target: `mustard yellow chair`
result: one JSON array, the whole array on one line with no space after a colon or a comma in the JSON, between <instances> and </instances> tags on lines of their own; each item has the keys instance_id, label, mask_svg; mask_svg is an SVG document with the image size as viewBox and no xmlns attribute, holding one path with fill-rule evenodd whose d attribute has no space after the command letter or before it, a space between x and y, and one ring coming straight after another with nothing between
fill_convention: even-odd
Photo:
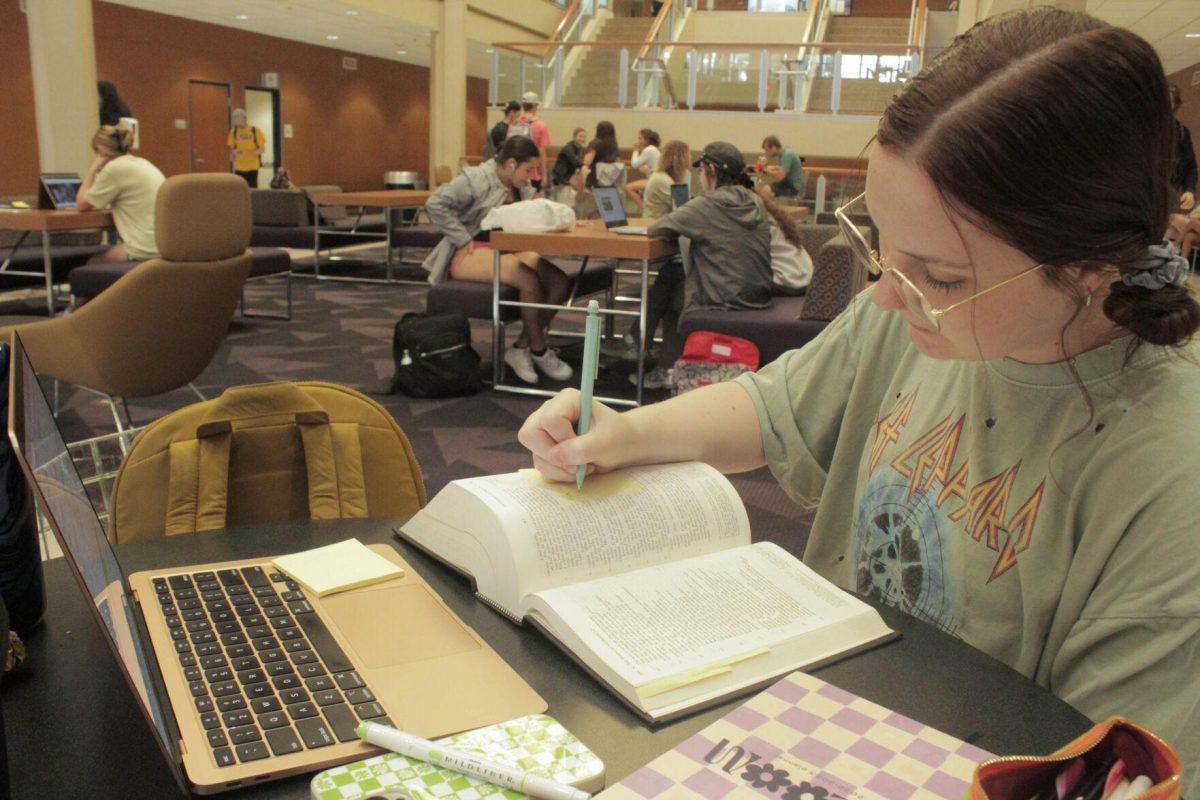
<instances>
[{"instance_id":1,"label":"mustard yellow chair","mask_svg":"<svg viewBox=\"0 0 1200 800\"><path fill-rule=\"evenodd\" d=\"M252 255L248 249L251 230L250 192L244 181L232 174L196 174L171 177L162 184L156 199L155 235L161 257L140 264L94 299L70 313L50 319L0 317L0 341L7 340L12 329L17 329L32 363L38 373L106 396L119 429L123 427L115 399L149 397L187 386L207 367L223 340L252 264Z\"/></svg>"}]
</instances>

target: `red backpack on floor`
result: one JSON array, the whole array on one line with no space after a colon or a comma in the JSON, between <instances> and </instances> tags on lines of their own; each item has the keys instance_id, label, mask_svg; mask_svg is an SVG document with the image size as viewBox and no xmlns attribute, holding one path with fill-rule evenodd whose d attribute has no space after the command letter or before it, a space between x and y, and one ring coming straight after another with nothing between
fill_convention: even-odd
<instances>
[{"instance_id":1,"label":"red backpack on floor","mask_svg":"<svg viewBox=\"0 0 1200 800\"><path fill-rule=\"evenodd\" d=\"M694 331L687 337L682 355L675 363L671 373L672 392L676 395L701 386L730 380L745 372L755 371L758 367L760 356L758 347L750 340L709 331Z\"/></svg>"}]
</instances>

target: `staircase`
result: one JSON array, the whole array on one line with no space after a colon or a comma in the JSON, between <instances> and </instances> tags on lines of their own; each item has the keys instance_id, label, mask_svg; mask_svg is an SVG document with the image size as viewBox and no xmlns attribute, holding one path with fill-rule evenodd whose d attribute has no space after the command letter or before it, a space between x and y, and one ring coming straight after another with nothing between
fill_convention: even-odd
<instances>
[{"instance_id":1,"label":"staircase","mask_svg":"<svg viewBox=\"0 0 1200 800\"><path fill-rule=\"evenodd\" d=\"M565 82L561 106L604 107L617 105L621 48L588 47L578 66ZM629 41L644 42L653 23L653 17L613 17L605 22L597 34L596 41ZM632 72L627 76L628 98L630 105L636 101L636 77ZM640 49L640 44L628 46L630 68Z\"/></svg>"},{"instance_id":2,"label":"staircase","mask_svg":"<svg viewBox=\"0 0 1200 800\"><path fill-rule=\"evenodd\" d=\"M889 44L905 44L907 40L909 20L905 18L835 17L830 18L824 41L832 43L845 42ZM879 114L903 84L879 79L891 76L891 70L887 67L876 70L875 78L842 79L839 113L862 114ZM831 112L833 78L817 76L813 80L807 110L814 113ZM831 62L833 51L825 49L823 56ZM901 55L897 50L888 55Z\"/></svg>"}]
</instances>

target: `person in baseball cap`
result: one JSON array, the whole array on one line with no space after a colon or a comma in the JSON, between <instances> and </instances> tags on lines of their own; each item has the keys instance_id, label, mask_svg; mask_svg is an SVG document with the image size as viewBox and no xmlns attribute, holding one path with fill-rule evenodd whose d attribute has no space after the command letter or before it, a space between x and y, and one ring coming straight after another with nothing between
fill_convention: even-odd
<instances>
[{"instance_id":1,"label":"person in baseball cap","mask_svg":"<svg viewBox=\"0 0 1200 800\"><path fill-rule=\"evenodd\" d=\"M716 141L705 146L700 157L693 162L692 166L699 169L705 164L710 165L718 172L730 178L736 178L735 183L750 187L752 184L746 174L746 165L741 152L736 146L728 142Z\"/></svg>"}]
</instances>

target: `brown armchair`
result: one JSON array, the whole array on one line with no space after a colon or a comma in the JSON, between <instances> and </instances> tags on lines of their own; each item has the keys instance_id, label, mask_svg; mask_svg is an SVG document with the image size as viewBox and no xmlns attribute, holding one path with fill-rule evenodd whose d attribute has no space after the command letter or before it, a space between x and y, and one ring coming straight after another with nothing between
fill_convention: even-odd
<instances>
[{"instance_id":1,"label":"brown armchair","mask_svg":"<svg viewBox=\"0 0 1200 800\"><path fill-rule=\"evenodd\" d=\"M119 430L124 426L114 400L157 395L189 385L207 366L223 340L253 260L248 250L251 222L249 191L244 181L230 174L194 174L171 177L160 187L156 202L155 234L161 257L140 264L93 300L64 316L36 321L26 318L0 317L0 338L17 328L34 367L40 374L107 396Z\"/></svg>"}]
</instances>

